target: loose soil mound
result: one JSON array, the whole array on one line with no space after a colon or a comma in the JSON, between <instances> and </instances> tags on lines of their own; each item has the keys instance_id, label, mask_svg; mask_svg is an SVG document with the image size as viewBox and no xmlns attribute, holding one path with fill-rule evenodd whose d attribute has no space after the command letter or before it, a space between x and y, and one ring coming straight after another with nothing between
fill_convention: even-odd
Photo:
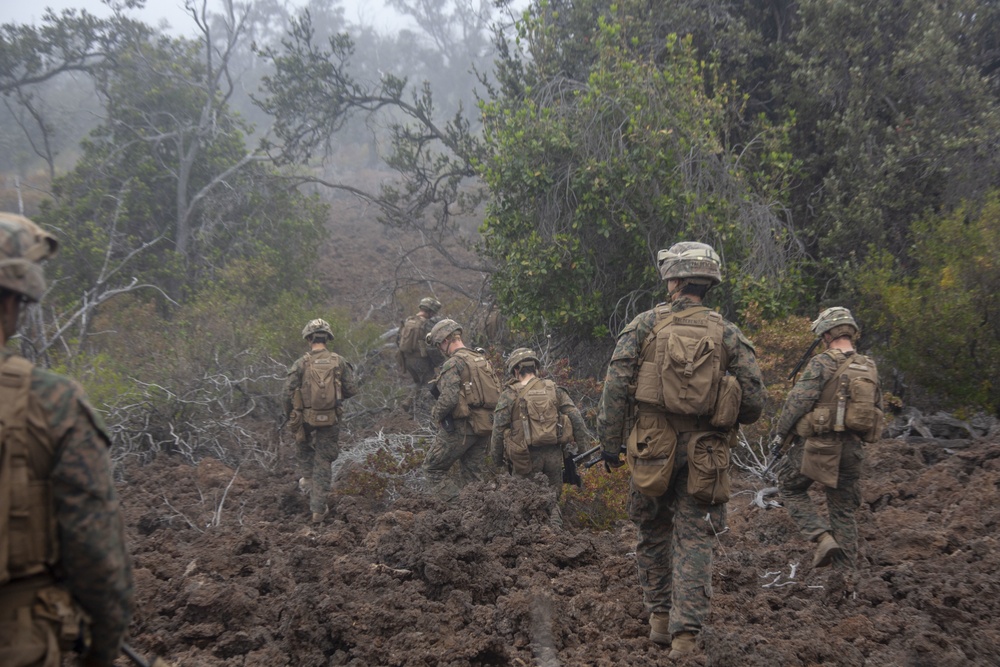
<instances>
[{"instance_id":1,"label":"loose soil mound","mask_svg":"<svg viewBox=\"0 0 1000 667\"><path fill-rule=\"evenodd\" d=\"M467 487L452 505L410 490L387 504L356 496L331 496L331 519L315 529L307 525L307 506L285 461L276 472L229 468L208 459L195 468L162 458L149 465L126 467L120 489L135 561L137 608L130 641L140 650L168 657L183 667L367 665L665 665L665 652L647 640L648 628L635 573L634 530L628 522L611 532L594 533L570 525L556 530L547 525L551 501L534 482L503 477ZM1000 442L977 442L955 451L935 440L895 439L870 446L859 521L863 538L861 569L853 583L835 573L809 570L811 551L783 509L763 510L749 502L763 484L754 477L737 475L728 526L718 537L712 615L703 633L704 653L685 664L730 666L781 665L1000 665L1000 594L997 525L1000 514Z\"/></svg>"}]
</instances>

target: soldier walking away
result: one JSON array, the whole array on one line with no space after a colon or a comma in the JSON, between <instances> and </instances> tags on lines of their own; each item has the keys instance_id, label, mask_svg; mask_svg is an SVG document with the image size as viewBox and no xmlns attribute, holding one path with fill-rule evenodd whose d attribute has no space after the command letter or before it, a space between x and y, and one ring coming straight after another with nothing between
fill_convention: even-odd
<instances>
[{"instance_id":1,"label":"soldier walking away","mask_svg":"<svg viewBox=\"0 0 1000 667\"><path fill-rule=\"evenodd\" d=\"M787 447L784 458L775 465L779 488L785 505L806 539L817 544L812 567L831 566L848 571L856 569L858 536L855 513L861 501L860 484L864 443L876 442L882 433L882 394L875 361L856 352L853 344L860 331L850 311L842 306L825 309L812 324L812 330L826 346L825 351L813 357L788 395L777 423L774 439L775 456L782 456L781 447ZM814 481L825 487L829 520L819 515L807 492Z\"/></svg>"},{"instance_id":2,"label":"soldier walking away","mask_svg":"<svg viewBox=\"0 0 1000 667\"><path fill-rule=\"evenodd\" d=\"M456 462L459 466L459 487L480 479L492 430L492 419L499 395L499 384L491 366L482 350L466 348L462 339L462 326L453 320L445 319L435 324L426 338L427 345L438 350L446 358L439 375L435 378L432 393L436 398L431 410L431 418L439 427L433 442L426 452L423 466L429 490L442 497L450 499L458 495L458 489L448 481L448 472Z\"/></svg>"},{"instance_id":3,"label":"soldier walking away","mask_svg":"<svg viewBox=\"0 0 1000 667\"><path fill-rule=\"evenodd\" d=\"M63 653L76 649L86 667L111 667L121 648L131 615L133 588L131 565L124 539L123 522L111 475L110 443L104 424L75 380L41 369L5 347L16 331L20 313L28 304L39 301L46 288L41 262L56 253L56 240L25 217L4 213L0 214L0 502L0 664L4 667L59 667Z\"/></svg>"},{"instance_id":4,"label":"soldier walking away","mask_svg":"<svg viewBox=\"0 0 1000 667\"><path fill-rule=\"evenodd\" d=\"M610 362L599 407L598 432L606 468L621 466L620 453L624 444L631 473L628 514L638 528L637 560L639 580L650 617L650 640L671 647L670 659L697 652L697 637L710 610L713 548L717 533L724 529L729 491L729 453L740 424L754 423L760 416L767 396L752 345L736 326L701 304L709 289L721 282L721 261L713 249L704 243L684 242L658 252L659 271L669 290L669 301L637 316L620 334Z\"/></svg>"},{"instance_id":5,"label":"soldier walking away","mask_svg":"<svg viewBox=\"0 0 1000 667\"><path fill-rule=\"evenodd\" d=\"M437 315L441 307L441 303L433 297L427 297L420 300L418 312L401 322L397 336L398 359L402 371L409 374L414 383L412 390L400 406L408 412L419 404L429 387L429 383L434 377L436 369L443 363L444 357L437 349L427 345L426 337L435 324L442 319Z\"/></svg>"},{"instance_id":6,"label":"soldier walking away","mask_svg":"<svg viewBox=\"0 0 1000 667\"><path fill-rule=\"evenodd\" d=\"M538 378L542 363L537 354L529 348L518 348L511 353L506 364L508 381L499 398L495 409L490 448L491 459L496 464L504 462L512 474L527 477L540 473L546 476L549 486L555 493L556 502L550 516L551 524L562 527L562 517L558 503L563 487L565 466L572 465L572 457L582 450L579 443L590 443L595 441L578 409L565 389L556 385L552 380Z\"/></svg>"},{"instance_id":7,"label":"soldier walking away","mask_svg":"<svg viewBox=\"0 0 1000 667\"><path fill-rule=\"evenodd\" d=\"M333 331L325 320L315 318L304 327L302 335L311 348L288 369L283 391L284 407L290 429L295 437L300 488L308 494L312 524L322 523L328 512L327 499L331 484L331 465L339 456L339 424L343 414L342 402L355 395L357 391L352 366L337 354L328 350L326 345L333 340Z\"/></svg>"}]
</instances>

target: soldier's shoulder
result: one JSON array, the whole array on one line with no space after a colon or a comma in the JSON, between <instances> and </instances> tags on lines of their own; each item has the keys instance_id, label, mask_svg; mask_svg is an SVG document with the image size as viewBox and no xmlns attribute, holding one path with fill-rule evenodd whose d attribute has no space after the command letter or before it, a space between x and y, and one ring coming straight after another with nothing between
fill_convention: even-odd
<instances>
[{"instance_id":1,"label":"soldier's shoulder","mask_svg":"<svg viewBox=\"0 0 1000 667\"><path fill-rule=\"evenodd\" d=\"M742 331L739 326L729 320L723 319L723 331L724 339L729 342L734 346L740 344L748 348L753 352L756 353L755 345L752 342Z\"/></svg>"},{"instance_id":2,"label":"soldier's shoulder","mask_svg":"<svg viewBox=\"0 0 1000 667\"><path fill-rule=\"evenodd\" d=\"M107 430L101 416L91 404L81 384L71 377L46 369L35 366L32 370L30 390L31 397L47 419L49 426L56 432L64 431L81 417L88 419L96 429L106 436Z\"/></svg>"}]
</instances>

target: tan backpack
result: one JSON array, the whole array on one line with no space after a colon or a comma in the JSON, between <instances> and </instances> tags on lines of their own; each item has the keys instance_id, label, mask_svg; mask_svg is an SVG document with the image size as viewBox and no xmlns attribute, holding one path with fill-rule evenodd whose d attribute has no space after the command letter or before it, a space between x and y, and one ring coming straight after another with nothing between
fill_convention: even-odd
<instances>
[{"instance_id":1,"label":"tan backpack","mask_svg":"<svg viewBox=\"0 0 1000 667\"><path fill-rule=\"evenodd\" d=\"M304 422L313 427L331 426L338 423L337 409L342 399L342 386L341 382L342 366L339 356L331 352L325 350L316 355L309 354L305 358L301 390Z\"/></svg>"},{"instance_id":2,"label":"tan backpack","mask_svg":"<svg viewBox=\"0 0 1000 667\"><path fill-rule=\"evenodd\" d=\"M797 435L808 437L834 432L849 431L854 433L866 442L876 442L881 436L883 414L878 405L879 382L876 364L870 357L856 353L849 356L838 350L828 350L823 354L832 354L839 365L835 373L823 388L820 397L812 411L799 420L795 428ZM844 403L842 421L838 426L837 415L842 396Z\"/></svg>"},{"instance_id":3,"label":"tan backpack","mask_svg":"<svg viewBox=\"0 0 1000 667\"><path fill-rule=\"evenodd\" d=\"M723 342L724 321L721 315L703 306L695 306L675 313L667 305L656 308L657 323L642 345L635 394L636 401L663 407L668 414L690 416L705 416L714 414L725 369L728 361Z\"/></svg>"},{"instance_id":4,"label":"tan backpack","mask_svg":"<svg viewBox=\"0 0 1000 667\"><path fill-rule=\"evenodd\" d=\"M520 390L516 404L516 412L513 416L512 425L513 436L524 441L526 447L569 443L573 438L572 425L567 416L558 412L557 386L553 381L534 378Z\"/></svg>"},{"instance_id":5,"label":"tan backpack","mask_svg":"<svg viewBox=\"0 0 1000 667\"><path fill-rule=\"evenodd\" d=\"M409 317L401 323L398 346L400 351L409 355L418 355L422 357L426 357L428 353L424 339L425 337L425 326L428 320L418 315L414 315Z\"/></svg>"},{"instance_id":6,"label":"tan backpack","mask_svg":"<svg viewBox=\"0 0 1000 667\"><path fill-rule=\"evenodd\" d=\"M459 408L453 414L456 418L468 416L475 435L491 434L493 413L499 399L500 391L500 384L490 362L482 351L465 348L461 348L454 353L465 362L461 377L462 382Z\"/></svg>"},{"instance_id":7,"label":"tan backpack","mask_svg":"<svg viewBox=\"0 0 1000 667\"><path fill-rule=\"evenodd\" d=\"M38 480L32 470L50 470L52 462L32 462L29 453L26 429L29 393L33 364L22 357L10 356L0 365L0 585L10 580L46 572L58 557L55 519L50 480ZM33 449L33 455L51 457L51 451L43 446Z\"/></svg>"}]
</instances>

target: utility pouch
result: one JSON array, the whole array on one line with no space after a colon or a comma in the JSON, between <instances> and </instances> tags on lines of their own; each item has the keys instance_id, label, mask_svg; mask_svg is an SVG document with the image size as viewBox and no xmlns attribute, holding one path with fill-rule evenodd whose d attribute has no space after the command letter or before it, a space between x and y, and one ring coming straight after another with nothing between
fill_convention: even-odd
<instances>
[{"instance_id":1,"label":"utility pouch","mask_svg":"<svg viewBox=\"0 0 1000 667\"><path fill-rule=\"evenodd\" d=\"M677 444L677 434L664 413L656 412L639 412L634 426L627 440L627 459L635 488L644 495L655 497L661 496L668 490L673 473Z\"/></svg>"},{"instance_id":2,"label":"utility pouch","mask_svg":"<svg viewBox=\"0 0 1000 667\"><path fill-rule=\"evenodd\" d=\"M338 412L336 408L322 410L318 410L311 408L305 408L303 412L303 418L305 423L313 427L323 427L336 425L339 421Z\"/></svg>"},{"instance_id":3,"label":"utility pouch","mask_svg":"<svg viewBox=\"0 0 1000 667\"><path fill-rule=\"evenodd\" d=\"M478 436L487 435L492 432L494 411L491 409L479 408L470 409L469 423L474 434Z\"/></svg>"},{"instance_id":4,"label":"utility pouch","mask_svg":"<svg viewBox=\"0 0 1000 667\"><path fill-rule=\"evenodd\" d=\"M662 406L664 404L662 390L659 368L657 364L654 360L640 362L639 369L636 378L636 382L634 396L635 400L646 404Z\"/></svg>"},{"instance_id":5,"label":"utility pouch","mask_svg":"<svg viewBox=\"0 0 1000 667\"><path fill-rule=\"evenodd\" d=\"M712 427L722 430L729 430L737 424L742 397L742 389L736 377L731 375L726 375L721 378L718 395L712 417L709 423Z\"/></svg>"},{"instance_id":6,"label":"utility pouch","mask_svg":"<svg viewBox=\"0 0 1000 667\"><path fill-rule=\"evenodd\" d=\"M851 378L848 390L849 398L846 409L845 418L845 427L860 434L866 434L874 428L876 421L876 404L877 386L869 377L863 376Z\"/></svg>"},{"instance_id":7,"label":"utility pouch","mask_svg":"<svg viewBox=\"0 0 1000 667\"><path fill-rule=\"evenodd\" d=\"M876 407L875 409L875 416L873 425L862 437L862 441L866 443L874 443L879 441L882 436L884 421L884 414L882 410Z\"/></svg>"},{"instance_id":8,"label":"utility pouch","mask_svg":"<svg viewBox=\"0 0 1000 667\"><path fill-rule=\"evenodd\" d=\"M470 418L471 412L465 391L460 391L458 401L452 410L451 415L453 419L466 419Z\"/></svg>"},{"instance_id":9,"label":"utility pouch","mask_svg":"<svg viewBox=\"0 0 1000 667\"><path fill-rule=\"evenodd\" d=\"M56 633L59 647L63 651L69 651L78 647L81 640L89 640L85 633L90 621L88 616L73 600L68 591L55 587L49 587L39 591L32 609L33 616L50 622Z\"/></svg>"},{"instance_id":10,"label":"utility pouch","mask_svg":"<svg viewBox=\"0 0 1000 667\"><path fill-rule=\"evenodd\" d=\"M816 407L808 416L809 432L803 435L803 437L809 437L815 435L822 435L831 431L833 426L833 416L830 407Z\"/></svg>"},{"instance_id":11,"label":"utility pouch","mask_svg":"<svg viewBox=\"0 0 1000 667\"><path fill-rule=\"evenodd\" d=\"M843 448L843 442L838 438L828 438L810 437L805 440L800 473L830 488L837 488L839 473L839 465Z\"/></svg>"},{"instance_id":12,"label":"utility pouch","mask_svg":"<svg viewBox=\"0 0 1000 667\"><path fill-rule=\"evenodd\" d=\"M729 501L731 486L729 473L731 441L736 432L727 432L709 431L690 434L687 447L688 469L687 492L698 502L709 504L720 504Z\"/></svg>"},{"instance_id":13,"label":"utility pouch","mask_svg":"<svg viewBox=\"0 0 1000 667\"><path fill-rule=\"evenodd\" d=\"M511 466L513 473L520 475L527 475L531 473L532 463L528 446L524 444L523 439L517 440L511 437L510 431L506 431L504 438L505 456Z\"/></svg>"}]
</instances>

